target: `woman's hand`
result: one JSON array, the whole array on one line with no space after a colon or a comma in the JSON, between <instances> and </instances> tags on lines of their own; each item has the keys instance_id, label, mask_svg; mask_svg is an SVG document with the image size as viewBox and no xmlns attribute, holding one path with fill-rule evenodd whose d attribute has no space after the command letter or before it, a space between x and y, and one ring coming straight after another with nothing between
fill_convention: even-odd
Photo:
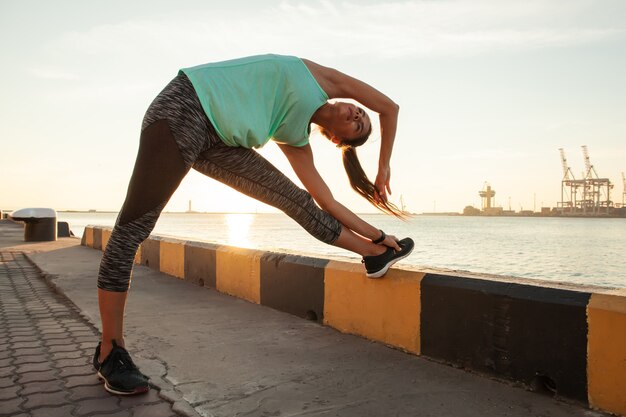
<instances>
[{"instance_id":1,"label":"woman's hand","mask_svg":"<svg viewBox=\"0 0 626 417\"><path fill-rule=\"evenodd\" d=\"M386 238L379 244L395 249L395 250L400 252L401 248L398 244L398 239L394 236L390 235L386 235Z\"/></svg>"},{"instance_id":2,"label":"woman's hand","mask_svg":"<svg viewBox=\"0 0 626 417\"><path fill-rule=\"evenodd\" d=\"M387 193L392 194L390 187L390 167L384 168L379 168L377 176L375 181L375 185L379 193L380 194L376 195L377 200L380 199L385 202L388 200Z\"/></svg>"}]
</instances>

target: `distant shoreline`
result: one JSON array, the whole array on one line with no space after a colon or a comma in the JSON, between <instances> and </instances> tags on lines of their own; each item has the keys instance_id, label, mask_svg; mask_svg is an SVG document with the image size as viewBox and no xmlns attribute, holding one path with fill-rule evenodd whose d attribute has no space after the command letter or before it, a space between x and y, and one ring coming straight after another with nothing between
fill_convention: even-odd
<instances>
[{"instance_id":1,"label":"distant shoreline","mask_svg":"<svg viewBox=\"0 0 626 417\"><path fill-rule=\"evenodd\" d=\"M285 214L281 212L218 212L182 211L165 211L161 214ZM103 210L105 211L95 210L55 210L59 213L67 213L90 214L112 214L119 213L119 211L111 211ZM387 215L384 213L379 213L374 212L370 213L355 213L361 215ZM410 213L410 215L422 215L415 213Z\"/></svg>"},{"instance_id":2,"label":"distant shoreline","mask_svg":"<svg viewBox=\"0 0 626 417\"><path fill-rule=\"evenodd\" d=\"M470 215L466 215L456 212L425 212L423 213L410 213L410 216L447 216L454 217L458 216L463 217L522 217L545 218L626 218L626 216L614 215L565 215L553 214L531 213L519 213L490 215L482 214ZM284 213L268 212L196 212L194 211L190 212L166 211L162 214L249 214L282 214ZM80 210L58 210L58 213L96 214L115 214L119 211ZM384 213L355 213L359 215L376 215L387 216Z\"/></svg>"}]
</instances>

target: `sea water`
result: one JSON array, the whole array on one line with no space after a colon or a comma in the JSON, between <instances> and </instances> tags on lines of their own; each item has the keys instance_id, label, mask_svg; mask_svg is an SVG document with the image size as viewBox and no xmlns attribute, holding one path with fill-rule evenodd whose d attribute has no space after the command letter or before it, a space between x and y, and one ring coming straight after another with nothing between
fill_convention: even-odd
<instances>
[{"instance_id":1,"label":"sea water","mask_svg":"<svg viewBox=\"0 0 626 417\"><path fill-rule=\"evenodd\" d=\"M386 215L362 214L363 220L399 238L410 236L416 243L414 252L400 263L408 265L495 274L563 282L626 288L626 219L530 217L413 216L407 223ZM338 256L359 259L357 255L345 250L321 243L309 235L294 221L283 214L241 214L163 213L152 233L192 240L206 241L241 247L301 253L331 258ZM58 212L58 220L69 222L71 230L80 237L86 225L113 226L118 213L80 213Z\"/></svg>"}]
</instances>

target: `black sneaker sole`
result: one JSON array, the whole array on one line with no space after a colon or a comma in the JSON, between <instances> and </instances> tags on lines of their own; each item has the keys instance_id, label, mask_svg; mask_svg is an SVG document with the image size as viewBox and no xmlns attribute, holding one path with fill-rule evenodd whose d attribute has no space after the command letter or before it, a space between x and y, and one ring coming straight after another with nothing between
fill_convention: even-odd
<instances>
[{"instance_id":1,"label":"black sneaker sole","mask_svg":"<svg viewBox=\"0 0 626 417\"><path fill-rule=\"evenodd\" d=\"M414 243L409 250L405 253L391 260L381 269L375 272L370 273L366 273L367 278L379 278L386 274L390 267L398 261L403 259L410 255L412 251L414 248Z\"/></svg>"},{"instance_id":2,"label":"black sneaker sole","mask_svg":"<svg viewBox=\"0 0 626 417\"><path fill-rule=\"evenodd\" d=\"M111 386L109 384L105 377L99 372L97 374L98 378L104 381L104 386L105 390L112 394L119 395L135 395L147 393L150 389L149 385L138 387L131 391L122 391Z\"/></svg>"}]
</instances>

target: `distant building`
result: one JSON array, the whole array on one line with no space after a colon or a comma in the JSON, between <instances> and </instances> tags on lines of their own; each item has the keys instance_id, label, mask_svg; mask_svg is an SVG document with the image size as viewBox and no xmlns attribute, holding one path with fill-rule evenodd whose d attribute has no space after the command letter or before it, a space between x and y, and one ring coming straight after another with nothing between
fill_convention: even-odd
<instances>
[{"instance_id":1,"label":"distant building","mask_svg":"<svg viewBox=\"0 0 626 417\"><path fill-rule=\"evenodd\" d=\"M483 209L482 213L483 215L492 216L498 216L503 214L503 208L501 207L491 207Z\"/></svg>"},{"instance_id":2,"label":"distant building","mask_svg":"<svg viewBox=\"0 0 626 417\"><path fill-rule=\"evenodd\" d=\"M472 206L466 206L463 211L463 215L470 216L477 216L481 214L481 210L478 209Z\"/></svg>"}]
</instances>

